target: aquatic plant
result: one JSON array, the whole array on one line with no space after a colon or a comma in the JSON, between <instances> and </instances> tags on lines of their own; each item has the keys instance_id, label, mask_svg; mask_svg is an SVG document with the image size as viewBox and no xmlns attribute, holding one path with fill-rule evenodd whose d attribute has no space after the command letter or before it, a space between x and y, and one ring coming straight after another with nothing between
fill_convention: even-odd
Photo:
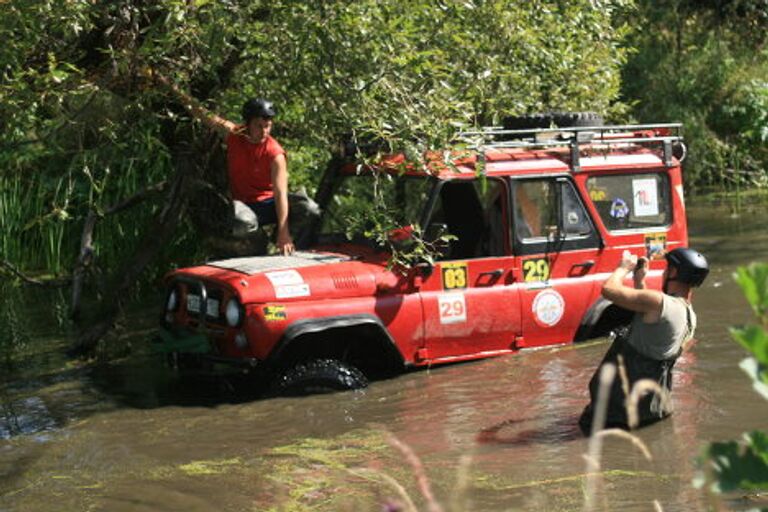
<instances>
[{"instance_id":1,"label":"aquatic plant","mask_svg":"<svg viewBox=\"0 0 768 512\"><path fill-rule=\"evenodd\" d=\"M740 490L754 491L759 490L768 490L768 434L762 431L754 431L743 434L741 441L714 442L707 446L699 462L707 468L694 482L697 487L708 485L711 490L718 493ZM751 354L741 362L740 366L751 378L755 390L768 401L768 263L754 263L747 267L740 267L734 275L753 311L758 323L730 329L731 336Z\"/></svg>"}]
</instances>

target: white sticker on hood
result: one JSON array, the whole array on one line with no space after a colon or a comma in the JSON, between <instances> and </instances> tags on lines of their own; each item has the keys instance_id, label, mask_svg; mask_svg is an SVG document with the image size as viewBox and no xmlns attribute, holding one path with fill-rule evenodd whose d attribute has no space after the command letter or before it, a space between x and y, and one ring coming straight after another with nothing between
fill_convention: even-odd
<instances>
[{"instance_id":1,"label":"white sticker on hood","mask_svg":"<svg viewBox=\"0 0 768 512\"><path fill-rule=\"evenodd\" d=\"M297 297L303 297L311 295L309 285L305 283L300 273L294 269L268 272L264 274L270 281L275 291L275 297L278 299Z\"/></svg>"},{"instance_id":2,"label":"white sticker on hood","mask_svg":"<svg viewBox=\"0 0 768 512\"><path fill-rule=\"evenodd\" d=\"M296 297L304 297L310 295L310 289L308 284L289 284L285 285L275 286L275 295L277 299L280 299Z\"/></svg>"},{"instance_id":3,"label":"white sticker on hood","mask_svg":"<svg viewBox=\"0 0 768 512\"><path fill-rule=\"evenodd\" d=\"M300 273L294 269L289 270L267 272L264 274L269 280L275 288L282 286L304 284L304 281Z\"/></svg>"}]
</instances>

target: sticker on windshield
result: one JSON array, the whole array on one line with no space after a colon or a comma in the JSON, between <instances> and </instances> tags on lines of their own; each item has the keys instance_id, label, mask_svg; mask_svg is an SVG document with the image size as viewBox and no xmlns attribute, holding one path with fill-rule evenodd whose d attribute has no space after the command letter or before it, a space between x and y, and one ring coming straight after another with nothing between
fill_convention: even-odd
<instances>
[{"instance_id":1,"label":"sticker on windshield","mask_svg":"<svg viewBox=\"0 0 768 512\"><path fill-rule=\"evenodd\" d=\"M608 199L607 191L605 188L594 186L589 187L589 195L591 200L596 201L604 201Z\"/></svg>"},{"instance_id":2,"label":"sticker on windshield","mask_svg":"<svg viewBox=\"0 0 768 512\"><path fill-rule=\"evenodd\" d=\"M467 288L468 282L468 271L466 262L455 262L453 263L441 263L441 272L443 289L448 290L459 289L463 289Z\"/></svg>"},{"instance_id":3,"label":"sticker on windshield","mask_svg":"<svg viewBox=\"0 0 768 512\"><path fill-rule=\"evenodd\" d=\"M525 282L530 282L547 281L550 276L550 266L547 258L534 258L532 259L524 260L522 265Z\"/></svg>"},{"instance_id":4,"label":"sticker on windshield","mask_svg":"<svg viewBox=\"0 0 768 512\"><path fill-rule=\"evenodd\" d=\"M446 293L438 296L438 304L441 324L449 324L466 322L466 308L465 297L463 293Z\"/></svg>"},{"instance_id":5,"label":"sticker on windshield","mask_svg":"<svg viewBox=\"0 0 768 512\"><path fill-rule=\"evenodd\" d=\"M656 259L663 259L666 249L667 238L665 233L655 233L653 234L646 234L645 239L646 255L649 260Z\"/></svg>"},{"instance_id":6,"label":"sticker on windshield","mask_svg":"<svg viewBox=\"0 0 768 512\"><path fill-rule=\"evenodd\" d=\"M266 321L283 321L287 319L286 308L284 305L268 305L263 307L264 317Z\"/></svg>"},{"instance_id":7,"label":"sticker on windshield","mask_svg":"<svg viewBox=\"0 0 768 512\"><path fill-rule=\"evenodd\" d=\"M532 309L536 323L543 327L550 327L555 325L560 321L563 316L565 303L563 297L555 290L549 289L539 292L535 297L532 305Z\"/></svg>"},{"instance_id":8,"label":"sticker on windshield","mask_svg":"<svg viewBox=\"0 0 768 512\"><path fill-rule=\"evenodd\" d=\"M642 216L654 216L659 214L659 210L657 181L654 177L649 179L635 179L632 181L634 204L634 214L639 217Z\"/></svg>"},{"instance_id":9,"label":"sticker on windshield","mask_svg":"<svg viewBox=\"0 0 768 512\"><path fill-rule=\"evenodd\" d=\"M615 198L612 202L610 207L609 214L612 218L620 219L626 217L629 213L629 208L627 204L623 199L619 198Z\"/></svg>"}]
</instances>

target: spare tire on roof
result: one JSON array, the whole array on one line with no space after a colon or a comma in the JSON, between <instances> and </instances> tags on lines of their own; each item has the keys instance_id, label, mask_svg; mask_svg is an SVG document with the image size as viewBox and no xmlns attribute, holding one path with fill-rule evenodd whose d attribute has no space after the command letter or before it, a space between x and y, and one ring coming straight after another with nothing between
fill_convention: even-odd
<instances>
[{"instance_id":1,"label":"spare tire on roof","mask_svg":"<svg viewBox=\"0 0 768 512\"><path fill-rule=\"evenodd\" d=\"M593 112L550 112L546 113L529 114L517 116L511 116L504 118L502 122L504 129L509 130L518 130L532 128L554 128L600 126L603 125L603 119L600 114Z\"/></svg>"}]
</instances>

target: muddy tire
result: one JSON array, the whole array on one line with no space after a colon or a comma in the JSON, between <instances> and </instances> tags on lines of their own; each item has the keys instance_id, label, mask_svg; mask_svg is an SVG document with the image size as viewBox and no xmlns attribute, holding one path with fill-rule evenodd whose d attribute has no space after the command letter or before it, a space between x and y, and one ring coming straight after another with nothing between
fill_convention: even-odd
<instances>
[{"instance_id":1,"label":"muddy tire","mask_svg":"<svg viewBox=\"0 0 768 512\"><path fill-rule=\"evenodd\" d=\"M282 373L276 378L271 387L273 394L284 396L298 396L359 389L367 387L368 381L364 374L355 367L334 359L317 359L300 363Z\"/></svg>"},{"instance_id":2,"label":"muddy tire","mask_svg":"<svg viewBox=\"0 0 768 512\"><path fill-rule=\"evenodd\" d=\"M572 127L601 126L604 122L602 116L594 112L549 112L547 113L542 113L508 117L503 120L504 129L511 130L559 127L559 128Z\"/></svg>"}]
</instances>

